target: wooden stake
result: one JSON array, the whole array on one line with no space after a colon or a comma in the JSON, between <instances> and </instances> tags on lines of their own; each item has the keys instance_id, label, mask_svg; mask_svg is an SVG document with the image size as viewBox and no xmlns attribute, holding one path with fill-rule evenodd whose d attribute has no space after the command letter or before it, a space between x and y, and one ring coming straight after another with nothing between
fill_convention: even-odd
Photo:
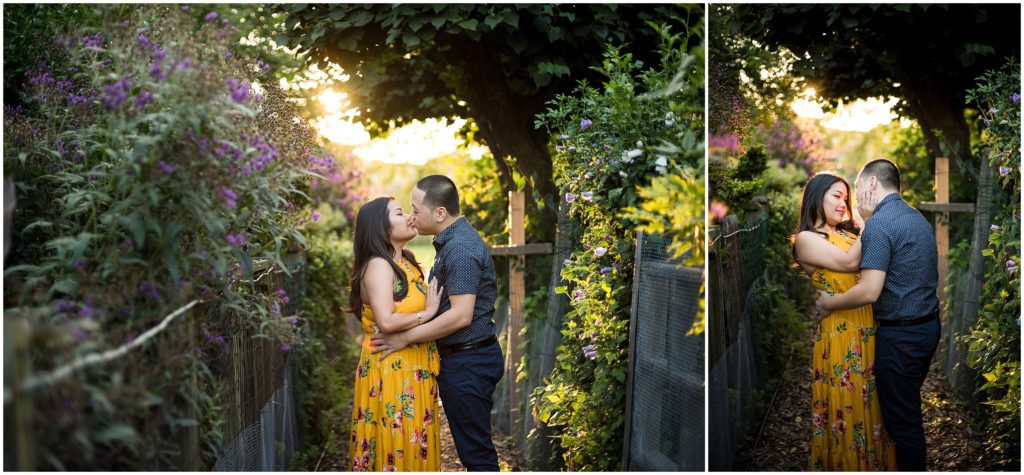
<instances>
[{"instance_id":1,"label":"wooden stake","mask_svg":"<svg viewBox=\"0 0 1024 475\"><path fill-rule=\"evenodd\" d=\"M520 385L516 380L516 368L522 355L519 348L521 341L520 332L523 326L522 317L522 307L525 296L524 267L526 258L522 255L517 255L509 258L509 282L510 316L508 330L508 338L506 367L507 371L509 394L510 420L510 427L514 430L520 426L522 414L520 406L521 402ZM509 192L509 215L510 229L509 242L510 246L520 246L525 245L525 193L520 191Z\"/></svg>"},{"instance_id":2,"label":"wooden stake","mask_svg":"<svg viewBox=\"0 0 1024 475\"><path fill-rule=\"evenodd\" d=\"M935 224L936 242L938 254L938 276L939 280L938 295L940 301L944 301L944 291L945 281L948 270L949 237L948 232L950 216L949 212L935 212ZM949 204L949 161L947 157L936 157L935 167L936 204Z\"/></svg>"}]
</instances>

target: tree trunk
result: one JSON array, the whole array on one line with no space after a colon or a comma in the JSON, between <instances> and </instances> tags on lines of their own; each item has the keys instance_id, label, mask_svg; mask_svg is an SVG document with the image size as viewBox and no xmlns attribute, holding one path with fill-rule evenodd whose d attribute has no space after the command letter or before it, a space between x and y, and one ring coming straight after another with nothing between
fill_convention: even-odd
<instances>
[{"instance_id":1,"label":"tree trunk","mask_svg":"<svg viewBox=\"0 0 1024 475\"><path fill-rule=\"evenodd\" d=\"M576 226L575 222L568 217L568 205L560 200L556 236L549 289L548 306L542 332L543 336L536 373L530 375L528 386L531 393L535 388L544 384L544 380L549 377L555 366L557 348L560 343L562 319L566 312L569 297L555 293L555 288L561 284L561 271L564 261L570 257ZM531 405L531 417L524 418L527 425L524 432L529 434L532 429L536 429L536 435L527 442L524 451L530 469L547 471L561 468L550 463L552 456L551 430L540 422Z\"/></svg>"},{"instance_id":2,"label":"tree trunk","mask_svg":"<svg viewBox=\"0 0 1024 475\"><path fill-rule=\"evenodd\" d=\"M904 92L903 96L910 105L910 112L918 121L922 129L927 153L931 158L945 156L956 159L963 165L973 168L973 161L970 146L970 132L964 116L965 102L962 91L958 91L955 86L943 82L944 78L934 78L934 73L927 64L918 64L921 58L901 58L900 64L894 67L894 75ZM933 160L929 166L934 167Z\"/></svg>"},{"instance_id":3,"label":"tree trunk","mask_svg":"<svg viewBox=\"0 0 1024 475\"><path fill-rule=\"evenodd\" d=\"M532 201L532 187L544 198L558 195L553 180L552 160L547 147L548 137L545 133L534 128L534 118L543 108L543 101L535 96L518 96L513 94L506 83L506 77L497 58L483 44L464 38L454 36L447 60L462 68L461 83L456 87L458 96L466 101L470 115L479 127L480 135L498 163L502 186L507 191L515 191L517 187L512 178L513 167L532 180L534 185L527 183L525 191L529 205L536 206ZM556 219L556 211L548 208L546 217L552 221Z\"/></svg>"}]
</instances>

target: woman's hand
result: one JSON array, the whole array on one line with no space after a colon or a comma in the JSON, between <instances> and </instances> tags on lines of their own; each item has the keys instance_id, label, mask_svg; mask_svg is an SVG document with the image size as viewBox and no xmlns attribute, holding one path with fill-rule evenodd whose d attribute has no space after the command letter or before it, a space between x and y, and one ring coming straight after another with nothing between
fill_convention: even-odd
<instances>
[{"instance_id":1,"label":"woman's hand","mask_svg":"<svg viewBox=\"0 0 1024 475\"><path fill-rule=\"evenodd\" d=\"M443 287L439 287L436 277L430 281L430 282L426 298L427 298L423 316L428 320L432 318L437 314L440 304Z\"/></svg>"}]
</instances>

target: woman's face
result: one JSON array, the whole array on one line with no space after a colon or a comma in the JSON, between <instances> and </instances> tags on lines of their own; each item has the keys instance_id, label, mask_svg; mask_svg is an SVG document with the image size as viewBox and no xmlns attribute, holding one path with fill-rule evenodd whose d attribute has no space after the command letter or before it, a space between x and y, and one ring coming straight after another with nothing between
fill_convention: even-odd
<instances>
[{"instance_id":1,"label":"woman's face","mask_svg":"<svg viewBox=\"0 0 1024 475\"><path fill-rule=\"evenodd\" d=\"M416 237L417 232L412 215L406 214L399 203L394 200L390 200L387 207L390 227L390 236L393 241L404 243Z\"/></svg>"},{"instance_id":2,"label":"woman's face","mask_svg":"<svg viewBox=\"0 0 1024 475\"><path fill-rule=\"evenodd\" d=\"M847 206L848 190L845 184L841 181L837 181L833 183L824 196L822 205L825 218L828 225L834 226L848 219L850 211Z\"/></svg>"}]
</instances>

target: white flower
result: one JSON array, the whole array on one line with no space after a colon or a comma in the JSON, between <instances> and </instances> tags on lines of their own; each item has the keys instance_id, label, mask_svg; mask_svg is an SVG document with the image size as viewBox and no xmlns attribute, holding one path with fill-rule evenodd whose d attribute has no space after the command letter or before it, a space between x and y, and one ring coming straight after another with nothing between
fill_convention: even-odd
<instances>
[{"instance_id":1,"label":"white flower","mask_svg":"<svg viewBox=\"0 0 1024 475\"><path fill-rule=\"evenodd\" d=\"M600 257L606 254L607 250L606 248L602 247L598 247L594 249L594 252L596 256Z\"/></svg>"},{"instance_id":2,"label":"white flower","mask_svg":"<svg viewBox=\"0 0 1024 475\"><path fill-rule=\"evenodd\" d=\"M623 151L622 161L626 163L632 163L634 159L642 155L642 151L639 149L634 149L624 152Z\"/></svg>"},{"instance_id":3,"label":"white flower","mask_svg":"<svg viewBox=\"0 0 1024 475\"><path fill-rule=\"evenodd\" d=\"M637 147L642 147L643 145L642 141L637 141L636 144Z\"/></svg>"},{"instance_id":4,"label":"white flower","mask_svg":"<svg viewBox=\"0 0 1024 475\"><path fill-rule=\"evenodd\" d=\"M656 162L655 160L655 165L659 167L666 167L667 165L667 157L663 155L657 155Z\"/></svg>"}]
</instances>

